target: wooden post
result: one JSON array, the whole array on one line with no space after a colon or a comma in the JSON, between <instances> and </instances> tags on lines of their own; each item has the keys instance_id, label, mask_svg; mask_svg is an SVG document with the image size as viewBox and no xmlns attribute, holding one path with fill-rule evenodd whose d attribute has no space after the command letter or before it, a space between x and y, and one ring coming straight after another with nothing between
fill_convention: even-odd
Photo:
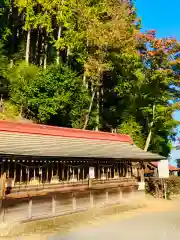
<instances>
[{"instance_id":1,"label":"wooden post","mask_svg":"<svg viewBox=\"0 0 180 240\"><path fill-rule=\"evenodd\" d=\"M49 171L48 166L50 165L47 165L47 172L46 177L46 181L49 182L49 172L48 169Z\"/></svg>"},{"instance_id":2,"label":"wooden post","mask_svg":"<svg viewBox=\"0 0 180 240\"><path fill-rule=\"evenodd\" d=\"M110 166L110 179L112 179L112 168Z\"/></svg>"},{"instance_id":3,"label":"wooden post","mask_svg":"<svg viewBox=\"0 0 180 240\"><path fill-rule=\"evenodd\" d=\"M67 181L69 181L69 166L67 169Z\"/></svg>"},{"instance_id":4,"label":"wooden post","mask_svg":"<svg viewBox=\"0 0 180 240\"><path fill-rule=\"evenodd\" d=\"M16 177L16 163L14 163L14 183L15 185Z\"/></svg>"},{"instance_id":5,"label":"wooden post","mask_svg":"<svg viewBox=\"0 0 180 240\"><path fill-rule=\"evenodd\" d=\"M74 180L74 176L75 178L74 167L72 171L73 171L73 183L75 179Z\"/></svg>"},{"instance_id":6,"label":"wooden post","mask_svg":"<svg viewBox=\"0 0 180 240\"><path fill-rule=\"evenodd\" d=\"M28 216L30 220L32 217L32 198L30 196L29 200L28 209Z\"/></svg>"},{"instance_id":7,"label":"wooden post","mask_svg":"<svg viewBox=\"0 0 180 240\"><path fill-rule=\"evenodd\" d=\"M109 199L108 192L107 189L105 194L106 198L106 204L108 204L109 200L108 202Z\"/></svg>"},{"instance_id":8,"label":"wooden post","mask_svg":"<svg viewBox=\"0 0 180 240\"><path fill-rule=\"evenodd\" d=\"M74 194L72 194L72 205L73 211L76 211L76 198Z\"/></svg>"},{"instance_id":9,"label":"wooden post","mask_svg":"<svg viewBox=\"0 0 180 240\"><path fill-rule=\"evenodd\" d=\"M100 173L100 168L98 164L98 180L102 179L101 178Z\"/></svg>"},{"instance_id":10,"label":"wooden post","mask_svg":"<svg viewBox=\"0 0 180 240\"><path fill-rule=\"evenodd\" d=\"M1 178L3 174L3 161L1 164Z\"/></svg>"},{"instance_id":11,"label":"wooden post","mask_svg":"<svg viewBox=\"0 0 180 240\"><path fill-rule=\"evenodd\" d=\"M0 199L3 199L5 197L5 193L6 187L5 188L6 180L6 172L4 172L0 179Z\"/></svg>"},{"instance_id":12,"label":"wooden post","mask_svg":"<svg viewBox=\"0 0 180 240\"><path fill-rule=\"evenodd\" d=\"M7 178L11 177L10 176L10 165L11 164L7 163L8 167L7 174Z\"/></svg>"},{"instance_id":13,"label":"wooden post","mask_svg":"<svg viewBox=\"0 0 180 240\"><path fill-rule=\"evenodd\" d=\"M122 197L122 192L120 188L119 191L119 199L121 203Z\"/></svg>"},{"instance_id":14,"label":"wooden post","mask_svg":"<svg viewBox=\"0 0 180 240\"><path fill-rule=\"evenodd\" d=\"M62 164L62 181L64 181L64 164Z\"/></svg>"},{"instance_id":15,"label":"wooden post","mask_svg":"<svg viewBox=\"0 0 180 240\"><path fill-rule=\"evenodd\" d=\"M56 174L59 180L59 162L57 162L57 173Z\"/></svg>"},{"instance_id":16,"label":"wooden post","mask_svg":"<svg viewBox=\"0 0 180 240\"><path fill-rule=\"evenodd\" d=\"M90 194L90 206L91 208L94 207L94 197L91 191Z\"/></svg>"},{"instance_id":17,"label":"wooden post","mask_svg":"<svg viewBox=\"0 0 180 240\"><path fill-rule=\"evenodd\" d=\"M28 184L30 179L29 178L29 167L27 167L27 182Z\"/></svg>"},{"instance_id":18,"label":"wooden post","mask_svg":"<svg viewBox=\"0 0 180 240\"><path fill-rule=\"evenodd\" d=\"M77 179L79 183L80 177L79 178L80 175L80 168L78 168L78 179Z\"/></svg>"},{"instance_id":19,"label":"wooden post","mask_svg":"<svg viewBox=\"0 0 180 240\"><path fill-rule=\"evenodd\" d=\"M54 174L53 171L53 163L51 164L52 168L51 178L50 183L52 181L53 175Z\"/></svg>"},{"instance_id":20,"label":"wooden post","mask_svg":"<svg viewBox=\"0 0 180 240\"><path fill-rule=\"evenodd\" d=\"M83 181L84 184L84 166L83 169L83 175L82 173L83 177L82 175Z\"/></svg>"},{"instance_id":21,"label":"wooden post","mask_svg":"<svg viewBox=\"0 0 180 240\"><path fill-rule=\"evenodd\" d=\"M141 162L140 174L141 182L144 182L144 171L143 162Z\"/></svg>"},{"instance_id":22,"label":"wooden post","mask_svg":"<svg viewBox=\"0 0 180 240\"><path fill-rule=\"evenodd\" d=\"M90 177L88 180L88 183L89 189L92 185L92 179Z\"/></svg>"},{"instance_id":23,"label":"wooden post","mask_svg":"<svg viewBox=\"0 0 180 240\"><path fill-rule=\"evenodd\" d=\"M104 182L104 166L102 170L103 174L103 184Z\"/></svg>"},{"instance_id":24,"label":"wooden post","mask_svg":"<svg viewBox=\"0 0 180 240\"><path fill-rule=\"evenodd\" d=\"M55 195L52 195L52 214L55 215L56 211L56 204Z\"/></svg>"},{"instance_id":25,"label":"wooden post","mask_svg":"<svg viewBox=\"0 0 180 240\"><path fill-rule=\"evenodd\" d=\"M20 185L22 182L22 166L20 164Z\"/></svg>"},{"instance_id":26,"label":"wooden post","mask_svg":"<svg viewBox=\"0 0 180 240\"><path fill-rule=\"evenodd\" d=\"M5 221L5 210L4 201L6 200L2 199L0 201L0 212L1 222L4 223Z\"/></svg>"},{"instance_id":27,"label":"wooden post","mask_svg":"<svg viewBox=\"0 0 180 240\"><path fill-rule=\"evenodd\" d=\"M36 176L35 168L34 169L34 181Z\"/></svg>"}]
</instances>

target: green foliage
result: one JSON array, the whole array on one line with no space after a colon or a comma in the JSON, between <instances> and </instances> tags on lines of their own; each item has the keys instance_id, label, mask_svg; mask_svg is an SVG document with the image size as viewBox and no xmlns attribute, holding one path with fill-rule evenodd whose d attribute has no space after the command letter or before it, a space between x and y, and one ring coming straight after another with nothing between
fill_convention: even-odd
<instances>
[{"instance_id":1,"label":"green foliage","mask_svg":"<svg viewBox=\"0 0 180 240\"><path fill-rule=\"evenodd\" d=\"M134 142L138 147L143 148L145 143L145 140L143 136L143 129L141 125L137 123L137 121L131 116L129 117L123 121L119 128L119 133L124 134L126 134L130 135Z\"/></svg>"},{"instance_id":2,"label":"green foliage","mask_svg":"<svg viewBox=\"0 0 180 240\"><path fill-rule=\"evenodd\" d=\"M12 120L16 121L20 120L19 111L19 110L17 106L18 105L13 104L9 101L5 101L3 104L3 110L4 111L0 112L0 119L3 120Z\"/></svg>"},{"instance_id":3,"label":"green foliage","mask_svg":"<svg viewBox=\"0 0 180 240\"><path fill-rule=\"evenodd\" d=\"M16 80L12 82L11 97L12 101L21 106L23 105L23 114L27 117L36 121L43 123L49 123L58 125L62 126L66 126L81 127L82 123L81 121L84 119L85 115L89 102L89 98L87 90L83 87L81 83L81 79L77 77L76 73L72 72L69 68L62 65L55 66L51 66L44 70L42 69L37 72L37 68L32 65L26 65L22 64L15 69L14 73L17 74Z\"/></svg>"},{"instance_id":4,"label":"green foliage","mask_svg":"<svg viewBox=\"0 0 180 240\"><path fill-rule=\"evenodd\" d=\"M11 101L19 107L19 111L22 108L26 107L27 103L26 93L31 85L32 82L35 78L38 71L38 69L36 66L32 65L27 65L27 63L23 61L24 62L21 62L12 68L9 73L9 80L11 84L10 85L10 91Z\"/></svg>"},{"instance_id":5,"label":"green foliage","mask_svg":"<svg viewBox=\"0 0 180 240\"><path fill-rule=\"evenodd\" d=\"M174 195L176 195L180 193L180 177L175 176L171 176L167 179L163 179L163 185L162 182L160 179L155 179L151 178L147 180L146 181L146 193L154 196L159 198L160 196L161 198L165 197L165 194L164 183L166 187L166 195L167 199L171 199Z\"/></svg>"},{"instance_id":6,"label":"green foliage","mask_svg":"<svg viewBox=\"0 0 180 240\"><path fill-rule=\"evenodd\" d=\"M179 61L169 61L172 55L180 50L180 44L175 39L157 39L153 30L144 34L140 34L140 21L136 16L135 7L128 5L129 1L105 0L78 0L51 0L28 0L21 0L11 1L4 1L0 12L1 20L0 33L2 41L0 48L0 68L1 96L4 103L4 110L1 114L3 119L10 118L14 119L27 118L37 122L68 127L83 128L88 118L87 128L129 134L140 148L144 148L150 135L147 146L148 150L167 156L171 149L171 142L175 139L178 122L173 119L172 114L176 109L180 109L179 100L179 75L172 69L179 69ZM22 61L26 55L26 62Z\"/></svg>"}]
</instances>

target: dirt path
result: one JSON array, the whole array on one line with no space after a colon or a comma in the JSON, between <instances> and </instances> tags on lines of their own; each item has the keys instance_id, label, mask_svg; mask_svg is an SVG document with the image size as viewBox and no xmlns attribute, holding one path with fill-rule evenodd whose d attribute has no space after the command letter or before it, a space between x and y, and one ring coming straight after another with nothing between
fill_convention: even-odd
<instances>
[{"instance_id":1,"label":"dirt path","mask_svg":"<svg viewBox=\"0 0 180 240\"><path fill-rule=\"evenodd\" d=\"M67 234L63 235L57 233L47 238L50 240L78 240L82 239L91 240L97 240L101 239L105 240L114 239L118 239L129 240L133 239L144 240L161 240L180 239L180 205L179 201L174 201L172 205L172 203L157 202L153 204L148 208L129 212L123 216L121 214L111 217L105 221L98 224L94 224L75 230L74 230Z\"/></svg>"},{"instance_id":2,"label":"dirt path","mask_svg":"<svg viewBox=\"0 0 180 240\"><path fill-rule=\"evenodd\" d=\"M110 211L107 211L99 216L87 218L82 221L79 215L75 216L75 221L71 221L73 216L68 216L65 223L58 222L58 227L54 228L50 223L48 231L46 225L46 232L44 232L44 227L45 225L41 222L42 232L38 226L39 223L34 223L34 226L31 225L32 230L28 234L24 233L23 235L11 238L0 238L0 239L33 240L39 239L44 240L78 240L82 239L89 240L97 240L102 239L104 240L115 239L132 240L130 239L147 240L159 240L180 239L180 200L176 199L171 201L156 200L152 199L148 199L143 203L147 206L141 208L128 211L120 212L117 211L117 208L114 208L114 212ZM68 225L70 221L72 224Z\"/></svg>"}]
</instances>

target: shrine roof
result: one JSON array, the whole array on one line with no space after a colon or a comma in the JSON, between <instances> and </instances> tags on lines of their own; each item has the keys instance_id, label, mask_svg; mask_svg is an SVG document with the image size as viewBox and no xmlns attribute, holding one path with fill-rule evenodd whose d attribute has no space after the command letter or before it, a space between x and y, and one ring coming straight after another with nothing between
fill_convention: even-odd
<instances>
[{"instance_id":1,"label":"shrine roof","mask_svg":"<svg viewBox=\"0 0 180 240\"><path fill-rule=\"evenodd\" d=\"M30 134L44 135L51 136L57 136L75 138L91 139L104 140L118 141L123 142L127 142L131 144L133 144L133 142L130 136L126 134L120 134L107 132L97 131L84 130L80 129L70 128L61 127L45 125L40 124L28 123L11 122L11 121L0 120L0 131L9 132L19 133Z\"/></svg>"},{"instance_id":2,"label":"shrine roof","mask_svg":"<svg viewBox=\"0 0 180 240\"><path fill-rule=\"evenodd\" d=\"M34 156L43 157L65 157L78 158L121 159L136 160L157 161L165 158L164 157L143 150L134 145L132 139L128 135L91 131L76 129L56 127L36 124L30 124L2 121L0 121L0 155Z\"/></svg>"}]
</instances>

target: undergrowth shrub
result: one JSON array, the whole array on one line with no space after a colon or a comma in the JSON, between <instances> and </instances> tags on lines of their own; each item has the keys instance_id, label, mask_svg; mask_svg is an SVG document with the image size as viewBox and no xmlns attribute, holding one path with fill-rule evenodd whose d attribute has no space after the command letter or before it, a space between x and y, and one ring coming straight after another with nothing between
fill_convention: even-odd
<instances>
[{"instance_id":1,"label":"undergrowth shrub","mask_svg":"<svg viewBox=\"0 0 180 240\"><path fill-rule=\"evenodd\" d=\"M165 195L165 190L166 192L166 196L169 200L173 195L176 195L180 193L180 177L175 176L171 176L167 179L152 178L146 179L145 189L146 193L155 196L153 197L163 198Z\"/></svg>"}]
</instances>

